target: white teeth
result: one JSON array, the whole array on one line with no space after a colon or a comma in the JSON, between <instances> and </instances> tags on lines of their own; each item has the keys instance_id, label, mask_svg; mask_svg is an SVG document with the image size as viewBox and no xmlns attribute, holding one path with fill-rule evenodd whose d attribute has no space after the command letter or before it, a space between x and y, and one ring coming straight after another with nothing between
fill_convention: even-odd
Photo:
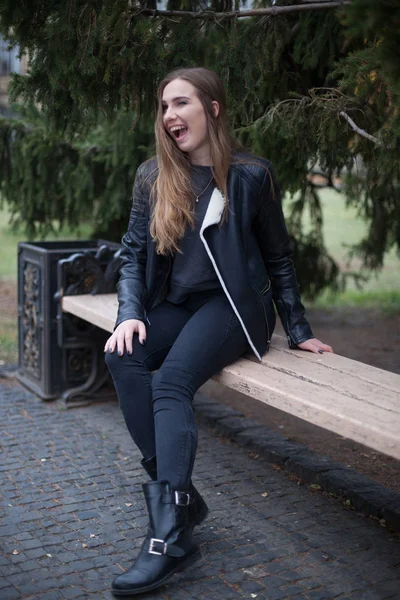
<instances>
[{"instance_id":1,"label":"white teeth","mask_svg":"<svg viewBox=\"0 0 400 600\"><path fill-rule=\"evenodd\" d=\"M170 128L171 133L172 132L180 130L187 128L186 127L182 125L176 125L178 126L174 126Z\"/></svg>"}]
</instances>

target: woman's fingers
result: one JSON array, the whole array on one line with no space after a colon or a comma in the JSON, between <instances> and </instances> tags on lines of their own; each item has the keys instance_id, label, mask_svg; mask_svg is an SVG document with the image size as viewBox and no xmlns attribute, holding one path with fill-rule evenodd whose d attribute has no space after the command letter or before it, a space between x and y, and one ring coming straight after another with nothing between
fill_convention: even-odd
<instances>
[{"instance_id":1,"label":"woman's fingers","mask_svg":"<svg viewBox=\"0 0 400 600\"><path fill-rule=\"evenodd\" d=\"M133 350L133 337L134 333L137 333L141 344L145 343L146 337L146 328L143 322L135 319L131 319L121 323L116 329L107 341L104 348L104 352L108 352L112 353L116 351L121 357L126 349L128 354L132 354Z\"/></svg>"},{"instance_id":2,"label":"woman's fingers","mask_svg":"<svg viewBox=\"0 0 400 600\"><path fill-rule=\"evenodd\" d=\"M104 347L104 352L113 352L114 348L114 333L106 342L105 346Z\"/></svg>"},{"instance_id":3,"label":"woman's fingers","mask_svg":"<svg viewBox=\"0 0 400 600\"><path fill-rule=\"evenodd\" d=\"M129 335L129 329L125 327L120 329L117 334L116 347L117 352L119 356L123 356L125 349L125 340L127 335ZM130 335L133 335L133 331L132 334Z\"/></svg>"},{"instance_id":4,"label":"woman's fingers","mask_svg":"<svg viewBox=\"0 0 400 600\"><path fill-rule=\"evenodd\" d=\"M139 342L143 345L144 345L146 341L146 328L143 322L139 321L138 324L138 329L137 327Z\"/></svg>"},{"instance_id":5,"label":"woman's fingers","mask_svg":"<svg viewBox=\"0 0 400 600\"><path fill-rule=\"evenodd\" d=\"M133 350L133 341L134 327L127 329L125 332L124 340L123 340L128 354L132 354ZM123 352L123 347L122 349L122 354Z\"/></svg>"},{"instance_id":6,"label":"woman's fingers","mask_svg":"<svg viewBox=\"0 0 400 600\"><path fill-rule=\"evenodd\" d=\"M321 342L320 341L320 346L323 351L326 352L334 353L333 348L329 345L325 344Z\"/></svg>"},{"instance_id":7,"label":"woman's fingers","mask_svg":"<svg viewBox=\"0 0 400 600\"><path fill-rule=\"evenodd\" d=\"M309 351L314 353L318 353L322 354L324 352L328 352L333 353L333 350L331 346L324 343L316 338L312 338L298 344L298 347L304 350Z\"/></svg>"},{"instance_id":8,"label":"woman's fingers","mask_svg":"<svg viewBox=\"0 0 400 600\"><path fill-rule=\"evenodd\" d=\"M318 351L318 346L313 344L312 341L313 340L307 340L307 341L297 344L298 347L303 350L312 352L317 353Z\"/></svg>"}]
</instances>

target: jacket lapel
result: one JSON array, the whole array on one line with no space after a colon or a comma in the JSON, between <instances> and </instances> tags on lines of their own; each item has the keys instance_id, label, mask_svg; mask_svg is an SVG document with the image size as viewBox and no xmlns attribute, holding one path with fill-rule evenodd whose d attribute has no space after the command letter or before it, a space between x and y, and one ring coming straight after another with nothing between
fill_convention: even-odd
<instances>
[{"instance_id":1,"label":"jacket lapel","mask_svg":"<svg viewBox=\"0 0 400 600\"><path fill-rule=\"evenodd\" d=\"M224 209L225 205L225 198L218 188L215 188L211 196L203 222L201 226L200 235L202 235L205 229L212 225L220 223Z\"/></svg>"}]
</instances>

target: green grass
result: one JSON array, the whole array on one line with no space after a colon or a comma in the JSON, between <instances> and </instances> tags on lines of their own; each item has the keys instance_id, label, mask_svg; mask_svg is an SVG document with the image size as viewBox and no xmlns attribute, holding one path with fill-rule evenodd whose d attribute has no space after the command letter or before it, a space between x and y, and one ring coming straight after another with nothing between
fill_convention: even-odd
<instances>
[{"instance_id":1,"label":"green grass","mask_svg":"<svg viewBox=\"0 0 400 600\"><path fill-rule=\"evenodd\" d=\"M0 366L3 364L16 364L18 360L17 353L18 353L17 348L18 341L17 340L17 332L16 323L8 319L4 323L4 319L0 319Z\"/></svg>"},{"instance_id":2,"label":"green grass","mask_svg":"<svg viewBox=\"0 0 400 600\"><path fill-rule=\"evenodd\" d=\"M313 308L330 309L358 308L363 309L374 309L387 314L400 313L400 289L396 290L361 291L349 289L342 293L334 294L327 292L323 293L313 302L307 304Z\"/></svg>"},{"instance_id":3,"label":"green grass","mask_svg":"<svg viewBox=\"0 0 400 600\"><path fill-rule=\"evenodd\" d=\"M368 281L362 285L362 289L358 289L353 280L349 279L345 291L335 295L330 292L323 293L312 303L307 304L319 308L337 308L350 307L379 308L392 311L400 311L400 260L394 249L393 250L385 255L384 268L378 273L370 275ZM367 229L365 222L358 217L355 208L346 208L344 196L331 189L326 189L321 192L324 223L323 228L325 241L329 252L337 260L343 271L369 274L360 270L360 260L354 259L348 265L348 246L358 242L362 239ZM306 230L310 221L309 216L305 214L303 222ZM290 211L290 200L284 203L286 213Z\"/></svg>"}]
</instances>

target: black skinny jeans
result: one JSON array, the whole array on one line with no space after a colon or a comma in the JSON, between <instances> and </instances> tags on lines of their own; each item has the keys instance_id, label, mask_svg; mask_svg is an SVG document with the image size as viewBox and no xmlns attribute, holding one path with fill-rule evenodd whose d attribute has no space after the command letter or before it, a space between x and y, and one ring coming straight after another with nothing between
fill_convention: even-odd
<instances>
[{"instance_id":1,"label":"black skinny jeans","mask_svg":"<svg viewBox=\"0 0 400 600\"><path fill-rule=\"evenodd\" d=\"M222 292L193 294L185 303L177 305L164 301L148 314L150 323L147 327L147 340L143 346L139 343L137 335L134 336L132 356L125 351L121 357L115 352L106 354L106 362L113 378L121 409L131 436L146 460L156 456L157 462L158 480L168 480L173 488L183 490L189 487L196 453L198 436L192 404L194 394L210 377L245 353L249 348L244 332L226 297ZM158 370L153 377L150 372Z\"/></svg>"}]
</instances>

